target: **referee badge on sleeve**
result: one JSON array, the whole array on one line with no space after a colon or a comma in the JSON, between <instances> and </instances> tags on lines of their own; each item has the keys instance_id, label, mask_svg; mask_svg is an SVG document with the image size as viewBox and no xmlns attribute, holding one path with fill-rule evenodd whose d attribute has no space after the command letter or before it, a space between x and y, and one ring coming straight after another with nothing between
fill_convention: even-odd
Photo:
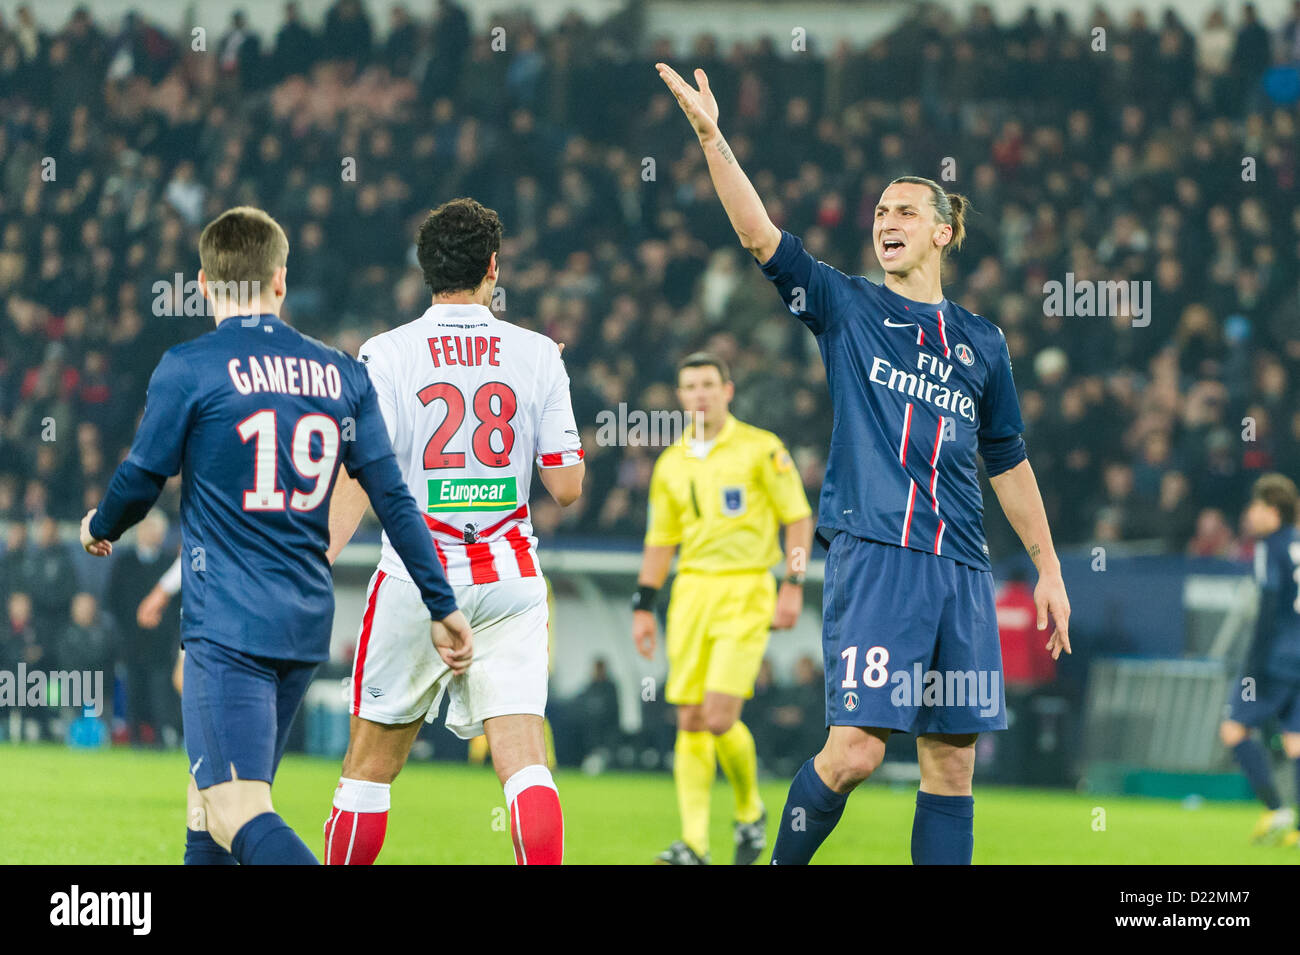
<instances>
[{"instance_id":1,"label":"referee badge on sleeve","mask_svg":"<svg viewBox=\"0 0 1300 955\"><path fill-rule=\"evenodd\" d=\"M791 456L785 448L780 448L772 452L772 458L774 469L778 474L785 473L793 468L793 462Z\"/></svg>"},{"instance_id":2,"label":"referee badge on sleeve","mask_svg":"<svg viewBox=\"0 0 1300 955\"><path fill-rule=\"evenodd\" d=\"M743 486L730 486L722 488L722 511L725 516L733 517L742 515L746 511L745 498L745 490Z\"/></svg>"}]
</instances>

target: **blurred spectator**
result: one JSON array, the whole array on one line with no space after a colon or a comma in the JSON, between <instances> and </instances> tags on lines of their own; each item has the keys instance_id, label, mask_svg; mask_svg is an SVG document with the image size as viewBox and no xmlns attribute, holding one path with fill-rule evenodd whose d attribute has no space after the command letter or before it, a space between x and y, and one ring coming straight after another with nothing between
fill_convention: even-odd
<instances>
[{"instance_id":1,"label":"blurred spectator","mask_svg":"<svg viewBox=\"0 0 1300 955\"><path fill-rule=\"evenodd\" d=\"M1192 556L1231 559L1237 556L1239 546L1232 529L1221 510L1214 508L1205 508L1197 515L1195 533L1187 547L1187 553Z\"/></svg>"},{"instance_id":2,"label":"blurred spectator","mask_svg":"<svg viewBox=\"0 0 1300 955\"><path fill-rule=\"evenodd\" d=\"M168 520L155 508L136 526L134 546L116 547L112 556L106 603L120 637L121 652L126 674L128 728L133 742L148 745L159 743L179 732L179 710L177 696L170 682L179 641L177 614L164 612L158 627L146 628L139 625L137 613L142 600L149 594L171 564L175 551L165 552L163 546L168 530Z\"/></svg>"},{"instance_id":3,"label":"blurred spectator","mask_svg":"<svg viewBox=\"0 0 1300 955\"><path fill-rule=\"evenodd\" d=\"M18 678L17 668L23 664L30 670L48 670L55 661L44 635L39 633L34 622L32 601L28 594L14 591L8 598L6 619L0 633L0 661L16 682ZM24 692L15 709L23 739L34 740L48 735L52 713L49 707L42 705L28 706L27 692L33 684L25 683L22 688Z\"/></svg>"},{"instance_id":4,"label":"blurred spectator","mask_svg":"<svg viewBox=\"0 0 1300 955\"><path fill-rule=\"evenodd\" d=\"M78 588L78 578L72 558L71 546L60 539L58 524L53 517L41 518L37 525L36 547L30 552L23 574L23 585L31 596L35 626L39 631L52 637L60 632L67 619L72 597Z\"/></svg>"},{"instance_id":5,"label":"blurred spectator","mask_svg":"<svg viewBox=\"0 0 1300 955\"><path fill-rule=\"evenodd\" d=\"M56 648L58 668L103 674L104 697L102 719L111 722L112 691L114 680L114 665L117 658L117 647L113 628L99 612L98 603L92 594L83 592L75 595L72 602L71 621L64 630Z\"/></svg>"}]
</instances>

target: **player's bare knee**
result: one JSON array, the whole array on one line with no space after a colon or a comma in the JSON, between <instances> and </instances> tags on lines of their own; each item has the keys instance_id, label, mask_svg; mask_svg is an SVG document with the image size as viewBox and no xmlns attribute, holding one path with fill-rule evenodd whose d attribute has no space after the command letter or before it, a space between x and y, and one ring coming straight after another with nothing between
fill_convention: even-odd
<instances>
[{"instance_id":1,"label":"player's bare knee","mask_svg":"<svg viewBox=\"0 0 1300 955\"><path fill-rule=\"evenodd\" d=\"M1284 733L1282 736L1282 742L1284 751L1287 757L1291 759L1300 759L1300 733Z\"/></svg>"},{"instance_id":2,"label":"player's bare knee","mask_svg":"<svg viewBox=\"0 0 1300 955\"><path fill-rule=\"evenodd\" d=\"M714 736L721 736L730 730L737 721L737 717L731 712L708 711L704 717L705 728Z\"/></svg>"},{"instance_id":3,"label":"player's bare knee","mask_svg":"<svg viewBox=\"0 0 1300 955\"><path fill-rule=\"evenodd\" d=\"M698 705L685 705L678 707L677 721L679 730L683 732L704 732L709 730L704 718L702 706Z\"/></svg>"},{"instance_id":4,"label":"player's bare knee","mask_svg":"<svg viewBox=\"0 0 1300 955\"><path fill-rule=\"evenodd\" d=\"M844 792L857 786L868 779L878 767L883 757L883 748L879 751L865 741L861 744L838 747L830 753L826 768L831 778L829 782L830 787L837 792Z\"/></svg>"}]
</instances>

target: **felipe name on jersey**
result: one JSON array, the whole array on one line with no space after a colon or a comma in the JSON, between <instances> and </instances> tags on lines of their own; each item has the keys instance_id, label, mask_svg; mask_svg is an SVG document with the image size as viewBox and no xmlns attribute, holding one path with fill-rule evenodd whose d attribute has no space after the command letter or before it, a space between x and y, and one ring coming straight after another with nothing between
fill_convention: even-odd
<instances>
[{"instance_id":1,"label":"felipe name on jersey","mask_svg":"<svg viewBox=\"0 0 1300 955\"><path fill-rule=\"evenodd\" d=\"M500 366L500 336L477 336L445 335L428 339L428 346L435 368L458 365L463 366L480 366L485 363L491 366Z\"/></svg>"}]
</instances>

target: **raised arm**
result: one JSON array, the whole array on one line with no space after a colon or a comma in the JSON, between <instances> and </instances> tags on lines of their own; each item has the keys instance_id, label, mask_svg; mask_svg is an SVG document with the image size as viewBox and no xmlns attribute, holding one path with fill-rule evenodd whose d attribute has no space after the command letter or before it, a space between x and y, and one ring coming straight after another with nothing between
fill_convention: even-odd
<instances>
[{"instance_id":1,"label":"raised arm","mask_svg":"<svg viewBox=\"0 0 1300 955\"><path fill-rule=\"evenodd\" d=\"M702 146L716 192L743 246L761 263L767 262L776 251L781 238L781 232L770 219L759 196L720 132L718 125L719 108L709 86L706 74L699 68L693 72L699 88L694 88L670 67L663 63L657 63L656 68L691 124Z\"/></svg>"}]
</instances>

